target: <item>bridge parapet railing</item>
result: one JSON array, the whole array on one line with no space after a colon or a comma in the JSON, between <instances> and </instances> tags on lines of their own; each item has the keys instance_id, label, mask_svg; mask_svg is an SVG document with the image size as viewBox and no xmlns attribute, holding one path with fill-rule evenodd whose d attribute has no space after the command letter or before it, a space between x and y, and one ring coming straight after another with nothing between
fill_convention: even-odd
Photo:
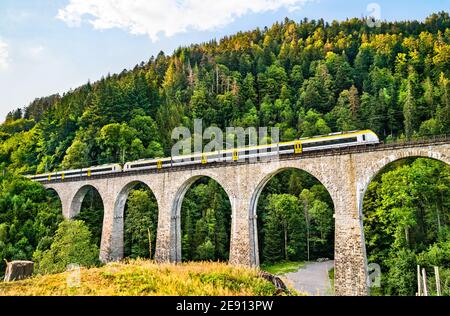
<instances>
[{"instance_id":1,"label":"bridge parapet railing","mask_svg":"<svg viewBox=\"0 0 450 316\"><path fill-rule=\"evenodd\" d=\"M402 145L406 146L411 145L430 144L439 143L445 143L449 142L450 144L450 135L448 134L443 134L441 135L433 135L427 136L415 137L408 139L406 138L402 139L398 139L391 141L383 141L383 145L389 146L390 145Z\"/></svg>"}]
</instances>

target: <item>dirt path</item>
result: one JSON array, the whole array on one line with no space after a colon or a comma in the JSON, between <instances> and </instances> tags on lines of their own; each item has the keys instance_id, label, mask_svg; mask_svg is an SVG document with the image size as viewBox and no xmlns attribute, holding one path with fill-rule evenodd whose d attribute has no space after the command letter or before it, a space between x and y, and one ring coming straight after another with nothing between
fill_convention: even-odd
<instances>
[{"instance_id":1,"label":"dirt path","mask_svg":"<svg viewBox=\"0 0 450 316\"><path fill-rule=\"evenodd\" d=\"M332 295L332 291L330 281L328 276L328 272L334 265L334 261L330 260L325 262L313 262L307 263L301 268L296 272L288 273L282 276L283 279L287 279L288 283L292 286L298 291L314 296L327 296Z\"/></svg>"}]
</instances>

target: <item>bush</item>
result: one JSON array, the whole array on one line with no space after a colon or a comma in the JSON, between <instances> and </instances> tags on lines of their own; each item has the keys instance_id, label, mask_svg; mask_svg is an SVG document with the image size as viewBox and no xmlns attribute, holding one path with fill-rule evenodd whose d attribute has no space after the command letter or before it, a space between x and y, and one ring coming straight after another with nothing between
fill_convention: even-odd
<instances>
[{"instance_id":1,"label":"bush","mask_svg":"<svg viewBox=\"0 0 450 316\"><path fill-rule=\"evenodd\" d=\"M446 296L450 296L450 241L447 235L442 240L432 245L425 251L419 254L417 261L420 266L426 269L428 278L428 288L431 296L437 294L436 288L434 266L439 267L439 273L441 281L441 287L442 295Z\"/></svg>"},{"instance_id":2,"label":"bush","mask_svg":"<svg viewBox=\"0 0 450 316\"><path fill-rule=\"evenodd\" d=\"M413 251L406 249L401 249L392 257L387 260L387 264L389 268L385 281L386 295L412 296L415 295L416 283L417 279L416 278L416 256Z\"/></svg>"},{"instance_id":3,"label":"bush","mask_svg":"<svg viewBox=\"0 0 450 316\"><path fill-rule=\"evenodd\" d=\"M442 291L441 295L446 296L450 296L450 269L440 269L439 271L441 287L441 291Z\"/></svg>"},{"instance_id":4,"label":"bush","mask_svg":"<svg viewBox=\"0 0 450 316\"><path fill-rule=\"evenodd\" d=\"M33 257L36 262L36 272L42 274L57 273L65 271L69 264L77 264L86 267L91 267L99 264L98 255L99 257L99 249L92 241L92 235L86 225L83 221L74 221L66 220L60 223L53 240L50 249L44 251L38 250L34 253Z\"/></svg>"},{"instance_id":5,"label":"bush","mask_svg":"<svg viewBox=\"0 0 450 316\"><path fill-rule=\"evenodd\" d=\"M199 245L197 249L196 260L214 260L215 256L214 251L215 253L215 249L214 246L210 240L209 239L203 243L200 245Z\"/></svg>"},{"instance_id":6,"label":"bush","mask_svg":"<svg viewBox=\"0 0 450 316\"><path fill-rule=\"evenodd\" d=\"M438 242L430 246L427 251L422 252L418 256L418 263L422 266L432 268L433 266L446 267L450 267L450 241L441 241L443 242Z\"/></svg>"}]
</instances>

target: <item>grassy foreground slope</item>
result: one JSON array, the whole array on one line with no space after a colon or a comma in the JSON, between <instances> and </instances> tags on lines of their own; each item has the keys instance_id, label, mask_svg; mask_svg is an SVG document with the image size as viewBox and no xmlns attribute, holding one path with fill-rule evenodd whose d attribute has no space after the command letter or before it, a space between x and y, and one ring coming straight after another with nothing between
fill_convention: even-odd
<instances>
[{"instance_id":1,"label":"grassy foreground slope","mask_svg":"<svg viewBox=\"0 0 450 316\"><path fill-rule=\"evenodd\" d=\"M112 263L100 268L86 269L81 269L79 287L69 287L67 280L71 278L72 274L68 272L53 275L37 276L28 280L6 283L0 283L0 295L15 296L98 296L131 296L154 295L162 296L195 295L231 296L235 295L264 296L275 295L276 289L271 283L259 277L257 270L240 267L235 267L219 263L189 263L174 265L158 265L151 261L137 260L124 263Z\"/></svg>"}]
</instances>

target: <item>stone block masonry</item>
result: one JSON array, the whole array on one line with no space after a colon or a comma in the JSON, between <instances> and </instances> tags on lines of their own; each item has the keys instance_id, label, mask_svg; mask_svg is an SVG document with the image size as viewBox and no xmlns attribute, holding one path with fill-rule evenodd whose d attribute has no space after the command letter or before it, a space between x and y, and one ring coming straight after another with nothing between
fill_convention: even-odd
<instances>
[{"instance_id":1,"label":"stone block masonry","mask_svg":"<svg viewBox=\"0 0 450 316\"><path fill-rule=\"evenodd\" d=\"M80 212L81 203L89 188L94 187L103 199L104 213L100 258L104 262L117 261L123 258L124 210L129 191L138 183L145 183L155 195L158 205L158 225L156 251L155 259L159 262L181 262L181 252L180 209L185 193L196 180L203 176L210 177L221 185L227 194L231 203L232 215L229 262L234 265L259 266L259 256L256 214L258 198L265 185L275 174L290 168L304 170L319 180L329 192L334 204L335 232L335 294L340 295L368 295L367 266L362 215L362 203L365 191L375 175L389 163L407 157L426 157L450 163L450 143L436 143L410 146L406 144L402 147L343 153L320 156L299 156L295 159L275 160L247 163L230 163L218 166L204 165L190 169L164 169L158 172L146 172L102 178L89 178L60 182L47 182L45 186L56 191L61 199L63 215L67 218L72 218Z\"/></svg>"}]
</instances>

